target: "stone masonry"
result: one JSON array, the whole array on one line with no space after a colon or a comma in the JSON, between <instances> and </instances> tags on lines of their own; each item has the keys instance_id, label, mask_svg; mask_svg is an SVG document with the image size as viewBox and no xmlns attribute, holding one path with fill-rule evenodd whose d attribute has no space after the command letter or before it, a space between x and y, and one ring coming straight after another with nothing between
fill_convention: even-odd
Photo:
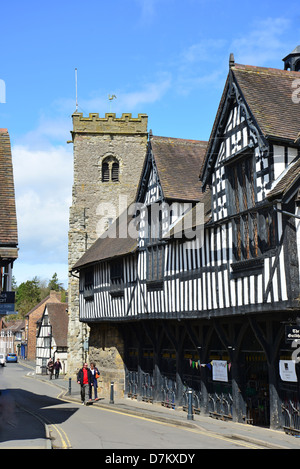
<instances>
[{"instance_id":1,"label":"stone masonry","mask_svg":"<svg viewBox=\"0 0 300 469\"><path fill-rule=\"evenodd\" d=\"M74 112L73 117L73 129L72 134L74 161L74 177L72 193L72 205L70 209L69 228L68 261L70 270L84 253L116 218L134 201L140 178L147 150L147 115L139 113L137 118L133 118L130 114L122 114L121 118L117 118L114 113L107 113L104 118L99 117L99 113L90 113L88 117L83 117L83 113ZM79 321L79 284L77 278L70 275L68 292L69 314L68 343L68 366L69 374L72 378L85 360L95 360L102 373L102 383L105 388L104 381L112 379L112 372L114 368L118 382L122 382L124 371L120 341L116 330L116 344L112 339L112 328L105 325L91 323L91 343L89 351L84 349L84 342L89 339L90 328ZM104 160L117 162L119 166L119 174L118 181L108 181L102 182L102 164ZM110 348L105 347L103 343L109 337Z\"/></svg>"}]
</instances>

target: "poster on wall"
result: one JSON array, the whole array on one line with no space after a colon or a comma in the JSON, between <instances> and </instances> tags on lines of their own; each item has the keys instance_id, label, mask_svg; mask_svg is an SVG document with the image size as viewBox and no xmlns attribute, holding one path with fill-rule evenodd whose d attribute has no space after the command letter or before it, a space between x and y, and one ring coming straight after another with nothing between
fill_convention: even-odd
<instances>
[{"instance_id":1,"label":"poster on wall","mask_svg":"<svg viewBox=\"0 0 300 469\"><path fill-rule=\"evenodd\" d=\"M213 360L213 367L212 377L213 381L217 381L228 382L228 376L227 361L219 360Z\"/></svg>"},{"instance_id":2,"label":"poster on wall","mask_svg":"<svg viewBox=\"0 0 300 469\"><path fill-rule=\"evenodd\" d=\"M295 362L292 360L280 360L279 363L279 369L280 377L282 381L293 382L297 382L297 378L295 366Z\"/></svg>"}]
</instances>

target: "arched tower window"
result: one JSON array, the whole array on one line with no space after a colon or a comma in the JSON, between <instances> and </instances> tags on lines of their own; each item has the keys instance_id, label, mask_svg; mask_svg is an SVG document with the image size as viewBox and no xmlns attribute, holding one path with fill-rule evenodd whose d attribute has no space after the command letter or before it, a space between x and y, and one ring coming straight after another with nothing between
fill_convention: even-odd
<instances>
[{"instance_id":1,"label":"arched tower window","mask_svg":"<svg viewBox=\"0 0 300 469\"><path fill-rule=\"evenodd\" d=\"M102 167L102 182L108 182L109 180L109 164L105 162L103 162Z\"/></svg>"},{"instance_id":2,"label":"arched tower window","mask_svg":"<svg viewBox=\"0 0 300 469\"><path fill-rule=\"evenodd\" d=\"M117 159L113 157L108 157L103 160L102 165L102 182L118 182L119 180L119 163Z\"/></svg>"},{"instance_id":3,"label":"arched tower window","mask_svg":"<svg viewBox=\"0 0 300 469\"><path fill-rule=\"evenodd\" d=\"M114 162L112 165L111 176L112 181L114 182L119 181L119 164L118 162Z\"/></svg>"}]
</instances>

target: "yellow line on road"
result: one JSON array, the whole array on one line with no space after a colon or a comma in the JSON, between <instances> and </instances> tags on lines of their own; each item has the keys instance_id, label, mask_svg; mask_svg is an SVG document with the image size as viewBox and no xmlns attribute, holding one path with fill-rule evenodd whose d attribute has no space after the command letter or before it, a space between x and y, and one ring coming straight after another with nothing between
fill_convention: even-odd
<instances>
[{"instance_id":1,"label":"yellow line on road","mask_svg":"<svg viewBox=\"0 0 300 469\"><path fill-rule=\"evenodd\" d=\"M19 405L18 406L19 408L26 412L30 414L38 420L44 425L46 424L55 428L60 437L63 449L69 449L71 448L71 444L68 437L65 432L62 428L59 430L58 426L53 423L48 419L46 417L42 416L39 414L31 411ZM64 434L66 441L64 439L62 435L62 433Z\"/></svg>"},{"instance_id":2,"label":"yellow line on road","mask_svg":"<svg viewBox=\"0 0 300 469\"><path fill-rule=\"evenodd\" d=\"M49 420L44 417L41 418L44 419L48 426L50 426L54 428L57 432L58 433L61 440L62 445L62 449L69 449L71 448L71 444L69 439L65 431L61 428L56 425ZM64 434L64 438L63 436Z\"/></svg>"},{"instance_id":3,"label":"yellow line on road","mask_svg":"<svg viewBox=\"0 0 300 469\"><path fill-rule=\"evenodd\" d=\"M178 424L178 425L172 423L164 422L146 417L139 416L128 413L121 410L108 409L104 407L93 406L93 409L96 409L100 411L104 411L126 416L140 420L146 421L157 424L175 428L194 433L215 439L218 439L226 442L232 444L244 447L251 449L262 449L263 447L251 443L233 440L231 438L207 431L203 431L197 428L189 428L183 425ZM74 400L69 400L64 396L64 401L74 404ZM56 398L58 398L62 400L61 396Z\"/></svg>"},{"instance_id":4,"label":"yellow line on road","mask_svg":"<svg viewBox=\"0 0 300 469\"><path fill-rule=\"evenodd\" d=\"M158 424L163 425L170 427L181 429L188 432L194 433L208 437L212 438L217 439L248 448L253 449L263 449L256 445L250 443L234 441L233 442L231 438L213 433L200 430L196 428L188 428L184 426L163 422L146 417L137 416L125 413L121 411L112 410L98 407L98 410L103 410L108 412L112 412L117 414L126 415L130 417Z\"/></svg>"}]
</instances>

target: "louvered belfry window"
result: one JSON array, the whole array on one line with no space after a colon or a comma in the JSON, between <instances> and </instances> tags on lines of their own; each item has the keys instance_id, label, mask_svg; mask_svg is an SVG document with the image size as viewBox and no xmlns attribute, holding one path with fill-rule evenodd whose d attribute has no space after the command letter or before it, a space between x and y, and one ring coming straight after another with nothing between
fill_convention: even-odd
<instances>
[{"instance_id":1,"label":"louvered belfry window","mask_svg":"<svg viewBox=\"0 0 300 469\"><path fill-rule=\"evenodd\" d=\"M113 157L107 157L102 163L102 182L118 182L119 180L119 162Z\"/></svg>"},{"instance_id":2,"label":"louvered belfry window","mask_svg":"<svg viewBox=\"0 0 300 469\"><path fill-rule=\"evenodd\" d=\"M119 163L115 162L112 164L111 177L112 181L115 182L119 181Z\"/></svg>"},{"instance_id":3,"label":"louvered belfry window","mask_svg":"<svg viewBox=\"0 0 300 469\"><path fill-rule=\"evenodd\" d=\"M102 165L102 182L108 182L109 180L109 164L105 162Z\"/></svg>"}]
</instances>

